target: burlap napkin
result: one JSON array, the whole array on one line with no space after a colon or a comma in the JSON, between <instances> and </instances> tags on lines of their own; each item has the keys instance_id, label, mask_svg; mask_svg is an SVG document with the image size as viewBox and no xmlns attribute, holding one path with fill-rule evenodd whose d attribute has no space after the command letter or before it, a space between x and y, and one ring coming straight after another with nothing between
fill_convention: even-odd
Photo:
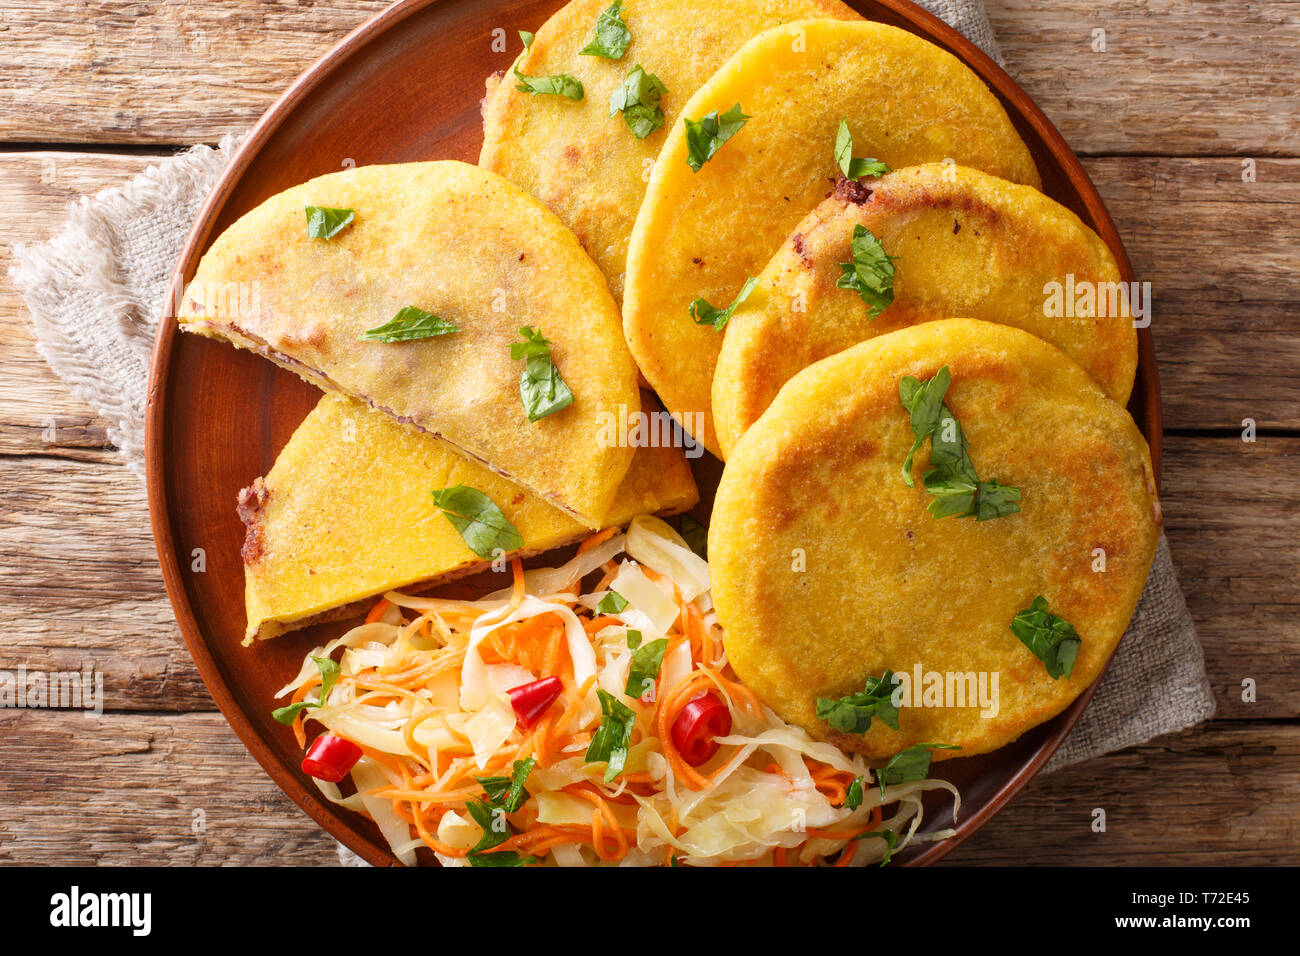
<instances>
[{"instance_id":1,"label":"burlap napkin","mask_svg":"<svg viewBox=\"0 0 1300 956\"><path fill-rule=\"evenodd\" d=\"M200 205L237 144L228 136L216 150L202 145L164 161L119 188L109 189L73 205L64 232L46 243L16 247L12 278L29 306L40 353L76 394L110 420L109 436L121 451L124 466L142 478L145 394L150 351L167 280ZM1102 687L1074 730L1049 763L1048 771L1194 725L1213 715L1215 705L1206 676L1202 652L1175 575L1164 537L1139 605ZM929 0L922 4L970 37L990 55L1001 58L981 0Z\"/></svg>"}]
</instances>

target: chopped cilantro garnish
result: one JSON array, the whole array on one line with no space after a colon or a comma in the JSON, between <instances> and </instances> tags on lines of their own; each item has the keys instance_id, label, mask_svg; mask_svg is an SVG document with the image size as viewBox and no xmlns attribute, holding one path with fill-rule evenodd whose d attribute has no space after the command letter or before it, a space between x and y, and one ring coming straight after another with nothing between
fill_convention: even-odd
<instances>
[{"instance_id":1,"label":"chopped cilantro garnish","mask_svg":"<svg viewBox=\"0 0 1300 956\"><path fill-rule=\"evenodd\" d=\"M736 310L748 297L758 282L758 277L749 277L730 304L726 307L721 309L715 307L702 297L695 298L689 306L689 313L696 324L710 326L716 331L722 331L733 316Z\"/></svg>"},{"instance_id":2,"label":"chopped cilantro garnish","mask_svg":"<svg viewBox=\"0 0 1300 956\"><path fill-rule=\"evenodd\" d=\"M510 354L513 360L523 360L525 364L520 380L520 396L529 421L534 422L566 407L574 402L574 395L562 378L552 359L550 341L530 326L525 326L519 330L525 341L511 345Z\"/></svg>"},{"instance_id":3,"label":"chopped cilantro garnish","mask_svg":"<svg viewBox=\"0 0 1300 956\"><path fill-rule=\"evenodd\" d=\"M934 498L927 507L934 517L974 517L979 521L1006 516L1018 512L1021 493L1018 488L1002 485L997 481L980 481L968 453L968 444L959 422L943 401L951 381L949 368L945 366L925 383L911 376L904 376L899 383L900 402L909 413L914 439L903 465L904 482L913 487L912 469L915 454L928 437L931 442L931 466L923 475L925 490Z\"/></svg>"},{"instance_id":4,"label":"chopped cilantro garnish","mask_svg":"<svg viewBox=\"0 0 1300 956\"><path fill-rule=\"evenodd\" d=\"M461 484L431 491L435 503L472 551L482 559L493 559L498 549L504 552L516 550L524 545L523 537L490 497L477 489Z\"/></svg>"},{"instance_id":5,"label":"chopped cilantro garnish","mask_svg":"<svg viewBox=\"0 0 1300 956\"><path fill-rule=\"evenodd\" d=\"M850 179L859 179L867 176L878 177L890 171L890 167L874 158L852 158L853 141L846 119L841 119L837 134L834 150L835 161L844 176Z\"/></svg>"},{"instance_id":6,"label":"chopped cilantro garnish","mask_svg":"<svg viewBox=\"0 0 1300 956\"><path fill-rule=\"evenodd\" d=\"M414 306L407 306L402 308L388 323L366 331L359 337L363 340L373 340L389 343L411 341L459 332L459 328L454 323Z\"/></svg>"},{"instance_id":7,"label":"chopped cilantro garnish","mask_svg":"<svg viewBox=\"0 0 1300 956\"><path fill-rule=\"evenodd\" d=\"M737 103L720 116L715 109L698 120L684 118L685 133L688 150L687 163L697 173L706 162L714 156L724 143L737 133L751 117L743 113L741 105Z\"/></svg>"},{"instance_id":8,"label":"chopped cilantro garnish","mask_svg":"<svg viewBox=\"0 0 1300 956\"><path fill-rule=\"evenodd\" d=\"M611 782L623 771L635 721L635 713L613 695L598 687L597 692L602 712L602 723L593 736L585 755L586 763L607 761L607 768L603 778L606 783Z\"/></svg>"},{"instance_id":9,"label":"chopped cilantro garnish","mask_svg":"<svg viewBox=\"0 0 1300 956\"><path fill-rule=\"evenodd\" d=\"M668 91L656 75L646 73L638 63L627 75L622 83L611 94L609 106L611 116L621 112L627 126L638 139L643 139L665 124L665 116L659 105L661 97Z\"/></svg>"},{"instance_id":10,"label":"chopped cilantro garnish","mask_svg":"<svg viewBox=\"0 0 1300 956\"><path fill-rule=\"evenodd\" d=\"M825 721L834 729L840 732L862 734L869 730L873 718L878 718L894 730L898 730L898 708L894 705L892 697L896 684L893 672L887 669L881 677L867 677L863 691L837 699L818 698L816 702L816 716Z\"/></svg>"},{"instance_id":11,"label":"chopped cilantro garnish","mask_svg":"<svg viewBox=\"0 0 1300 956\"><path fill-rule=\"evenodd\" d=\"M1081 643L1081 639L1071 624L1048 610L1048 601L1041 595L1037 595L1028 608L1017 613L1010 626L1011 631L1032 653L1042 661L1048 674L1054 679L1070 677Z\"/></svg>"},{"instance_id":12,"label":"chopped cilantro garnish","mask_svg":"<svg viewBox=\"0 0 1300 956\"><path fill-rule=\"evenodd\" d=\"M322 207L309 205L305 207L307 231L310 238L331 239L354 221L354 210L347 208Z\"/></svg>"},{"instance_id":13,"label":"chopped cilantro garnish","mask_svg":"<svg viewBox=\"0 0 1300 956\"><path fill-rule=\"evenodd\" d=\"M894 300L893 282L895 272L893 261L896 257L886 254L878 238L869 230L859 224L854 226L851 248L852 262L839 264L843 273L837 281L837 287L856 291L869 308L869 317L874 321Z\"/></svg>"},{"instance_id":14,"label":"chopped cilantro garnish","mask_svg":"<svg viewBox=\"0 0 1300 956\"><path fill-rule=\"evenodd\" d=\"M581 81L569 74L559 74L547 76L529 76L521 73L516 66L513 72L519 81L515 89L535 95L558 95L576 101L583 100L584 90Z\"/></svg>"},{"instance_id":15,"label":"chopped cilantro garnish","mask_svg":"<svg viewBox=\"0 0 1300 956\"><path fill-rule=\"evenodd\" d=\"M877 781L882 799L886 796L886 785L922 780L927 777L931 763L931 752L935 750L961 750L959 746L931 743L918 743L894 755L877 773Z\"/></svg>"},{"instance_id":16,"label":"chopped cilantro garnish","mask_svg":"<svg viewBox=\"0 0 1300 956\"><path fill-rule=\"evenodd\" d=\"M633 654L624 693L629 697L640 698L653 686L659 672L668 642L666 637L638 645Z\"/></svg>"},{"instance_id":17,"label":"chopped cilantro garnish","mask_svg":"<svg viewBox=\"0 0 1300 956\"><path fill-rule=\"evenodd\" d=\"M622 0L616 0L598 16L594 37L578 54L582 55L593 56L614 60L621 59L632 39L630 31L621 17Z\"/></svg>"},{"instance_id":18,"label":"chopped cilantro garnish","mask_svg":"<svg viewBox=\"0 0 1300 956\"><path fill-rule=\"evenodd\" d=\"M309 658L315 663L321 676L321 682L318 701L301 701L275 710L271 716L282 724L292 724L299 713L306 709L315 709L323 706L341 673L339 664L329 657L313 657Z\"/></svg>"}]
</instances>

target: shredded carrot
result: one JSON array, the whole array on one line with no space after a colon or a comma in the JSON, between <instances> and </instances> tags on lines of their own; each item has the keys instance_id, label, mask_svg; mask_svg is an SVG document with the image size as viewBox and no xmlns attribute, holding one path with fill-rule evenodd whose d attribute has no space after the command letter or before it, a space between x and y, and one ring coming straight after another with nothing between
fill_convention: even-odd
<instances>
[{"instance_id":1,"label":"shredded carrot","mask_svg":"<svg viewBox=\"0 0 1300 956\"><path fill-rule=\"evenodd\" d=\"M392 605L386 598L382 597L370 610L365 619L366 624L378 622Z\"/></svg>"},{"instance_id":2,"label":"shredded carrot","mask_svg":"<svg viewBox=\"0 0 1300 956\"><path fill-rule=\"evenodd\" d=\"M578 549L578 553L584 553L598 546L613 537L619 529L615 526L605 529L590 536L582 542Z\"/></svg>"},{"instance_id":3,"label":"shredded carrot","mask_svg":"<svg viewBox=\"0 0 1300 956\"><path fill-rule=\"evenodd\" d=\"M525 579L521 560L515 557L511 563L513 580L511 597L505 615L508 615L518 608L522 602L525 595Z\"/></svg>"},{"instance_id":4,"label":"shredded carrot","mask_svg":"<svg viewBox=\"0 0 1300 956\"><path fill-rule=\"evenodd\" d=\"M859 844L858 841L852 841L842 850L839 857L834 865L836 867L846 867L850 865L856 853Z\"/></svg>"},{"instance_id":5,"label":"shredded carrot","mask_svg":"<svg viewBox=\"0 0 1300 956\"><path fill-rule=\"evenodd\" d=\"M549 761L549 753L551 746L550 733L552 728L562 735L578 712L595 682L595 677L591 676L579 687L570 692L571 680L565 680L565 691L568 698L568 703L560 718L552 725L548 725L546 729L534 742L534 756L540 765L546 766ZM563 749L562 739L556 741L557 745L556 749Z\"/></svg>"}]
</instances>

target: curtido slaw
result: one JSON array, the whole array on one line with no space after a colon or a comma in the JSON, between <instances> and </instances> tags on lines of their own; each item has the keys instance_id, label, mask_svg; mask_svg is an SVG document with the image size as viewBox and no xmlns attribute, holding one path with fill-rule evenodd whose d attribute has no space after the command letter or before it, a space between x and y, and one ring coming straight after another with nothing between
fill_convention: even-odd
<instances>
[{"instance_id":1,"label":"curtido slaw","mask_svg":"<svg viewBox=\"0 0 1300 956\"><path fill-rule=\"evenodd\" d=\"M402 864L414 865L419 847L428 847L444 866L593 865L879 865L908 843L951 836L951 831L920 835L921 791L940 787L960 796L946 780L924 779L878 787L865 762L784 722L738 681L728 664L711 598L708 564L662 519L639 516L623 534L611 529L593 536L563 566L526 571L513 561L513 586L470 602L388 592L361 625L307 655L300 673L276 695L291 701L276 717L291 724L301 746L308 747L307 722L322 726L304 765L328 800L373 819ZM354 792L339 789L346 774Z\"/></svg>"}]
</instances>

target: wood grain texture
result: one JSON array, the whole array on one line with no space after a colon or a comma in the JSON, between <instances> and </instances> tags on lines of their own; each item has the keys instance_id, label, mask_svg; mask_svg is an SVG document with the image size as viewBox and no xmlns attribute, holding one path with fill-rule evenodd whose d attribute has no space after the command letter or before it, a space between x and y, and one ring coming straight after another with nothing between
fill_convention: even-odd
<instances>
[{"instance_id":1,"label":"wood grain texture","mask_svg":"<svg viewBox=\"0 0 1300 956\"><path fill-rule=\"evenodd\" d=\"M110 865L221 865L244 864L311 866L337 864L335 844L273 784L218 714L85 716L64 711L0 711L0 758L7 769L0 777L0 863Z\"/></svg>"},{"instance_id":2,"label":"wood grain texture","mask_svg":"<svg viewBox=\"0 0 1300 956\"><path fill-rule=\"evenodd\" d=\"M260 0L171 0L143 3L132 0L0 0L0 59L0 140L29 142L214 144L222 135L247 129L292 79L365 19L389 5L387 0L331 0L327 2L264 2Z\"/></svg>"},{"instance_id":3,"label":"wood grain texture","mask_svg":"<svg viewBox=\"0 0 1300 956\"><path fill-rule=\"evenodd\" d=\"M1292 724L1218 722L1203 730L1174 735L1035 778L1010 806L942 862L948 865L1050 865L1249 866L1300 863L1300 824L1295 795L1300 789L1300 727ZM1095 807L1106 811L1106 832L1094 833L1091 829Z\"/></svg>"},{"instance_id":4,"label":"wood grain texture","mask_svg":"<svg viewBox=\"0 0 1300 956\"><path fill-rule=\"evenodd\" d=\"M384 0L332 0L328 2L263 2L259 0L194 0L142 3L131 0L0 0L0 141L134 144L211 142L249 127L293 77L369 16L388 5ZM987 6L1011 72L1080 153L1135 153L1171 155L1300 155L1295 76L1300 73L1300 17L1295 0L1247 3L1169 0L1100 4L1079 0L990 0ZM1093 51L1095 29L1106 30L1106 52ZM502 23L505 29L536 29L537 23Z\"/></svg>"},{"instance_id":5,"label":"wood grain texture","mask_svg":"<svg viewBox=\"0 0 1300 956\"><path fill-rule=\"evenodd\" d=\"M1300 5L1293 0L1258 2L1155 0L1101 4L1084 0L990 0L985 4L1012 77L1036 100L1079 154L1114 153L1205 156L1209 155L1294 156L1300 153L1300 129L1294 121L1299 102L1294 78L1300 71Z\"/></svg>"},{"instance_id":6,"label":"wood grain texture","mask_svg":"<svg viewBox=\"0 0 1300 956\"><path fill-rule=\"evenodd\" d=\"M1139 280L1150 282L1155 305L1151 325L1160 366L1165 428L1241 428L1243 418L1253 418L1259 428L1300 428L1300 390L1296 386L1300 355L1300 247L1295 240L1300 212L1300 160L1256 160L1253 167L1254 182L1243 182L1242 159L1178 159L1147 157L1112 157L1084 162L1115 220Z\"/></svg>"},{"instance_id":7,"label":"wood grain texture","mask_svg":"<svg viewBox=\"0 0 1300 956\"><path fill-rule=\"evenodd\" d=\"M44 241L60 230L66 218L68 206L83 195L119 185L157 161L159 157L89 153L25 152L0 154L0 221L4 222L4 242L0 244L0 365L6 372L0 376L0 454L45 454L75 459L116 460L108 446L105 422L87 405L75 397L39 356L25 306L9 279L14 244Z\"/></svg>"}]
</instances>

